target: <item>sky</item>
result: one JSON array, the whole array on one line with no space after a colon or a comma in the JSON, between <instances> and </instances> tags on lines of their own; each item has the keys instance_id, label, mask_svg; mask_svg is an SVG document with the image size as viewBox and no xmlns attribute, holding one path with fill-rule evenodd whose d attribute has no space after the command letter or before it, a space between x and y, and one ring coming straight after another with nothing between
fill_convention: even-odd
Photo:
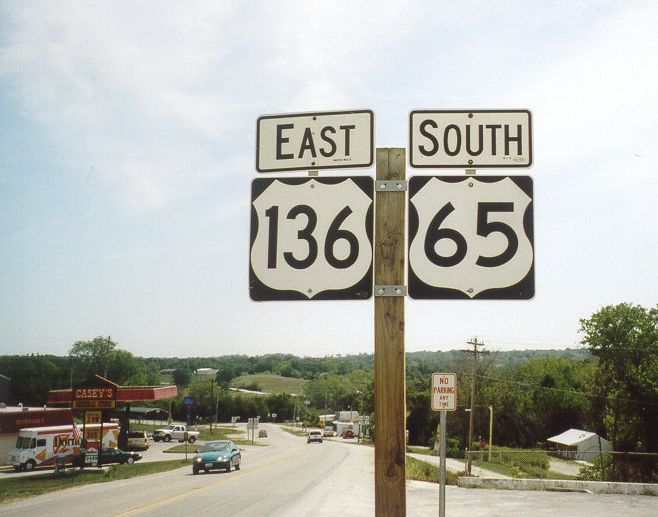
<instances>
[{"instance_id":1,"label":"sky","mask_svg":"<svg viewBox=\"0 0 658 517\"><path fill-rule=\"evenodd\" d=\"M67 354L74 342L110 335L121 348L143 357L292 353L303 357L374 352L374 301L251 302L248 289L251 181L259 175L255 170L256 120L260 115L362 109L375 112L375 147L406 147L409 111L420 109L528 109L532 112L534 204L535 298L529 301L405 300L405 350L455 350L475 335L491 350L563 348L580 346L579 321L606 305L627 302L652 307L658 302L658 219L656 215L658 146L658 34L656 1L490 1L456 2L418 1L154 2L45 2L0 0L0 354ZM407 168L407 176L433 172ZM374 168L351 172L374 175Z\"/></svg>"}]
</instances>

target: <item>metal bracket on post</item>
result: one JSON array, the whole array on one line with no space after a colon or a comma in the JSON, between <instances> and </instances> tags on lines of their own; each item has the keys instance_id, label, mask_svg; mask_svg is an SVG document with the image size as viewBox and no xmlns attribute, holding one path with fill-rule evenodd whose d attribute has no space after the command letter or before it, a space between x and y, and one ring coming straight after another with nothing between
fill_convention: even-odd
<instances>
[{"instance_id":1,"label":"metal bracket on post","mask_svg":"<svg viewBox=\"0 0 658 517\"><path fill-rule=\"evenodd\" d=\"M375 285L374 290L374 296L391 297L403 297L407 295L407 286L403 285Z\"/></svg>"},{"instance_id":2,"label":"metal bracket on post","mask_svg":"<svg viewBox=\"0 0 658 517\"><path fill-rule=\"evenodd\" d=\"M403 192L407 190L407 180L375 180L375 190L378 192Z\"/></svg>"}]
</instances>

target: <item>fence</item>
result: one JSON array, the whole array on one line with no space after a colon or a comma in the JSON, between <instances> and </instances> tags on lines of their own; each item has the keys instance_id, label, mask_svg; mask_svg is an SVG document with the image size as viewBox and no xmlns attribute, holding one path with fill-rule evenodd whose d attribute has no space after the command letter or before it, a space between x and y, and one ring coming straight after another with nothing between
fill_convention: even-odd
<instances>
[{"instance_id":1,"label":"fence","mask_svg":"<svg viewBox=\"0 0 658 517\"><path fill-rule=\"evenodd\" d=\"M471 460L471 464L482 477L493 477L497 476L515 478L550 479L608 481L658 483L658 453L592 452L585 455L586 459L575 460L567 453L554 451L513 449L496 447L490 452L486 449L466 452L466 461Z\"/></svg>"}]
</instances>

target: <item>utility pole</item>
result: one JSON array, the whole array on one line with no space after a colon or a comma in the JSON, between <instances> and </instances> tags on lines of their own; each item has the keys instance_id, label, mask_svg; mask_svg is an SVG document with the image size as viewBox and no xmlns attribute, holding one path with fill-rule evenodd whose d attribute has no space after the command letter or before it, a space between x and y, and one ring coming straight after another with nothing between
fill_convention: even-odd
<instances>
[{"instance_id":1,"label":"utility pole","mask_svg":"<svg viewBox=\"0 0 658 517\"><path fill-rule=\"evenodd\" d=\"M471 396L468 439L467 446L468 453L467 464L467 473L469 477L471 475L472 453L471 449L473 440L474 414L476 391L477 363L478 354L485 354L490 352L486 351L478 350L478 347L484 346L484 343L479 343L477 337L467 342L467 344L473 346L473 350L463 350L464 352L473 354L473 368L472 373Z\"/></svg>"}]
</instances>

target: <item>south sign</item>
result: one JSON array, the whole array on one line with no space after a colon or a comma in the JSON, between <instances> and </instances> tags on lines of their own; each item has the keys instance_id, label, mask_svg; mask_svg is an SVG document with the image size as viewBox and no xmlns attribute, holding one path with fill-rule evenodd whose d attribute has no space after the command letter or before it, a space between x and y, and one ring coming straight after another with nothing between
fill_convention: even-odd
<instances>
[{"instance_id":1,"label":"south sign","mask_svg":"<svg viewBox=\"0 0 658 517\"><path fill-rule=\"evenodd\" d=\"M529 167L532 163L532 146L531 113L527 110L417 110L410 113L410 166L417 168L507 168Z\"/></svg>"},{"instance_id":2,"label":"south sign","mask_svg":"<svg viewBox=\"0 0 658 517\"><path fill-rule=\"evenodd\" d=\"M328 112L260 116L257 121L256 166L257 172L269 172L368 167L372 166L374 159L374 116L371 110Z\"/></svg>"}]
</instances>

